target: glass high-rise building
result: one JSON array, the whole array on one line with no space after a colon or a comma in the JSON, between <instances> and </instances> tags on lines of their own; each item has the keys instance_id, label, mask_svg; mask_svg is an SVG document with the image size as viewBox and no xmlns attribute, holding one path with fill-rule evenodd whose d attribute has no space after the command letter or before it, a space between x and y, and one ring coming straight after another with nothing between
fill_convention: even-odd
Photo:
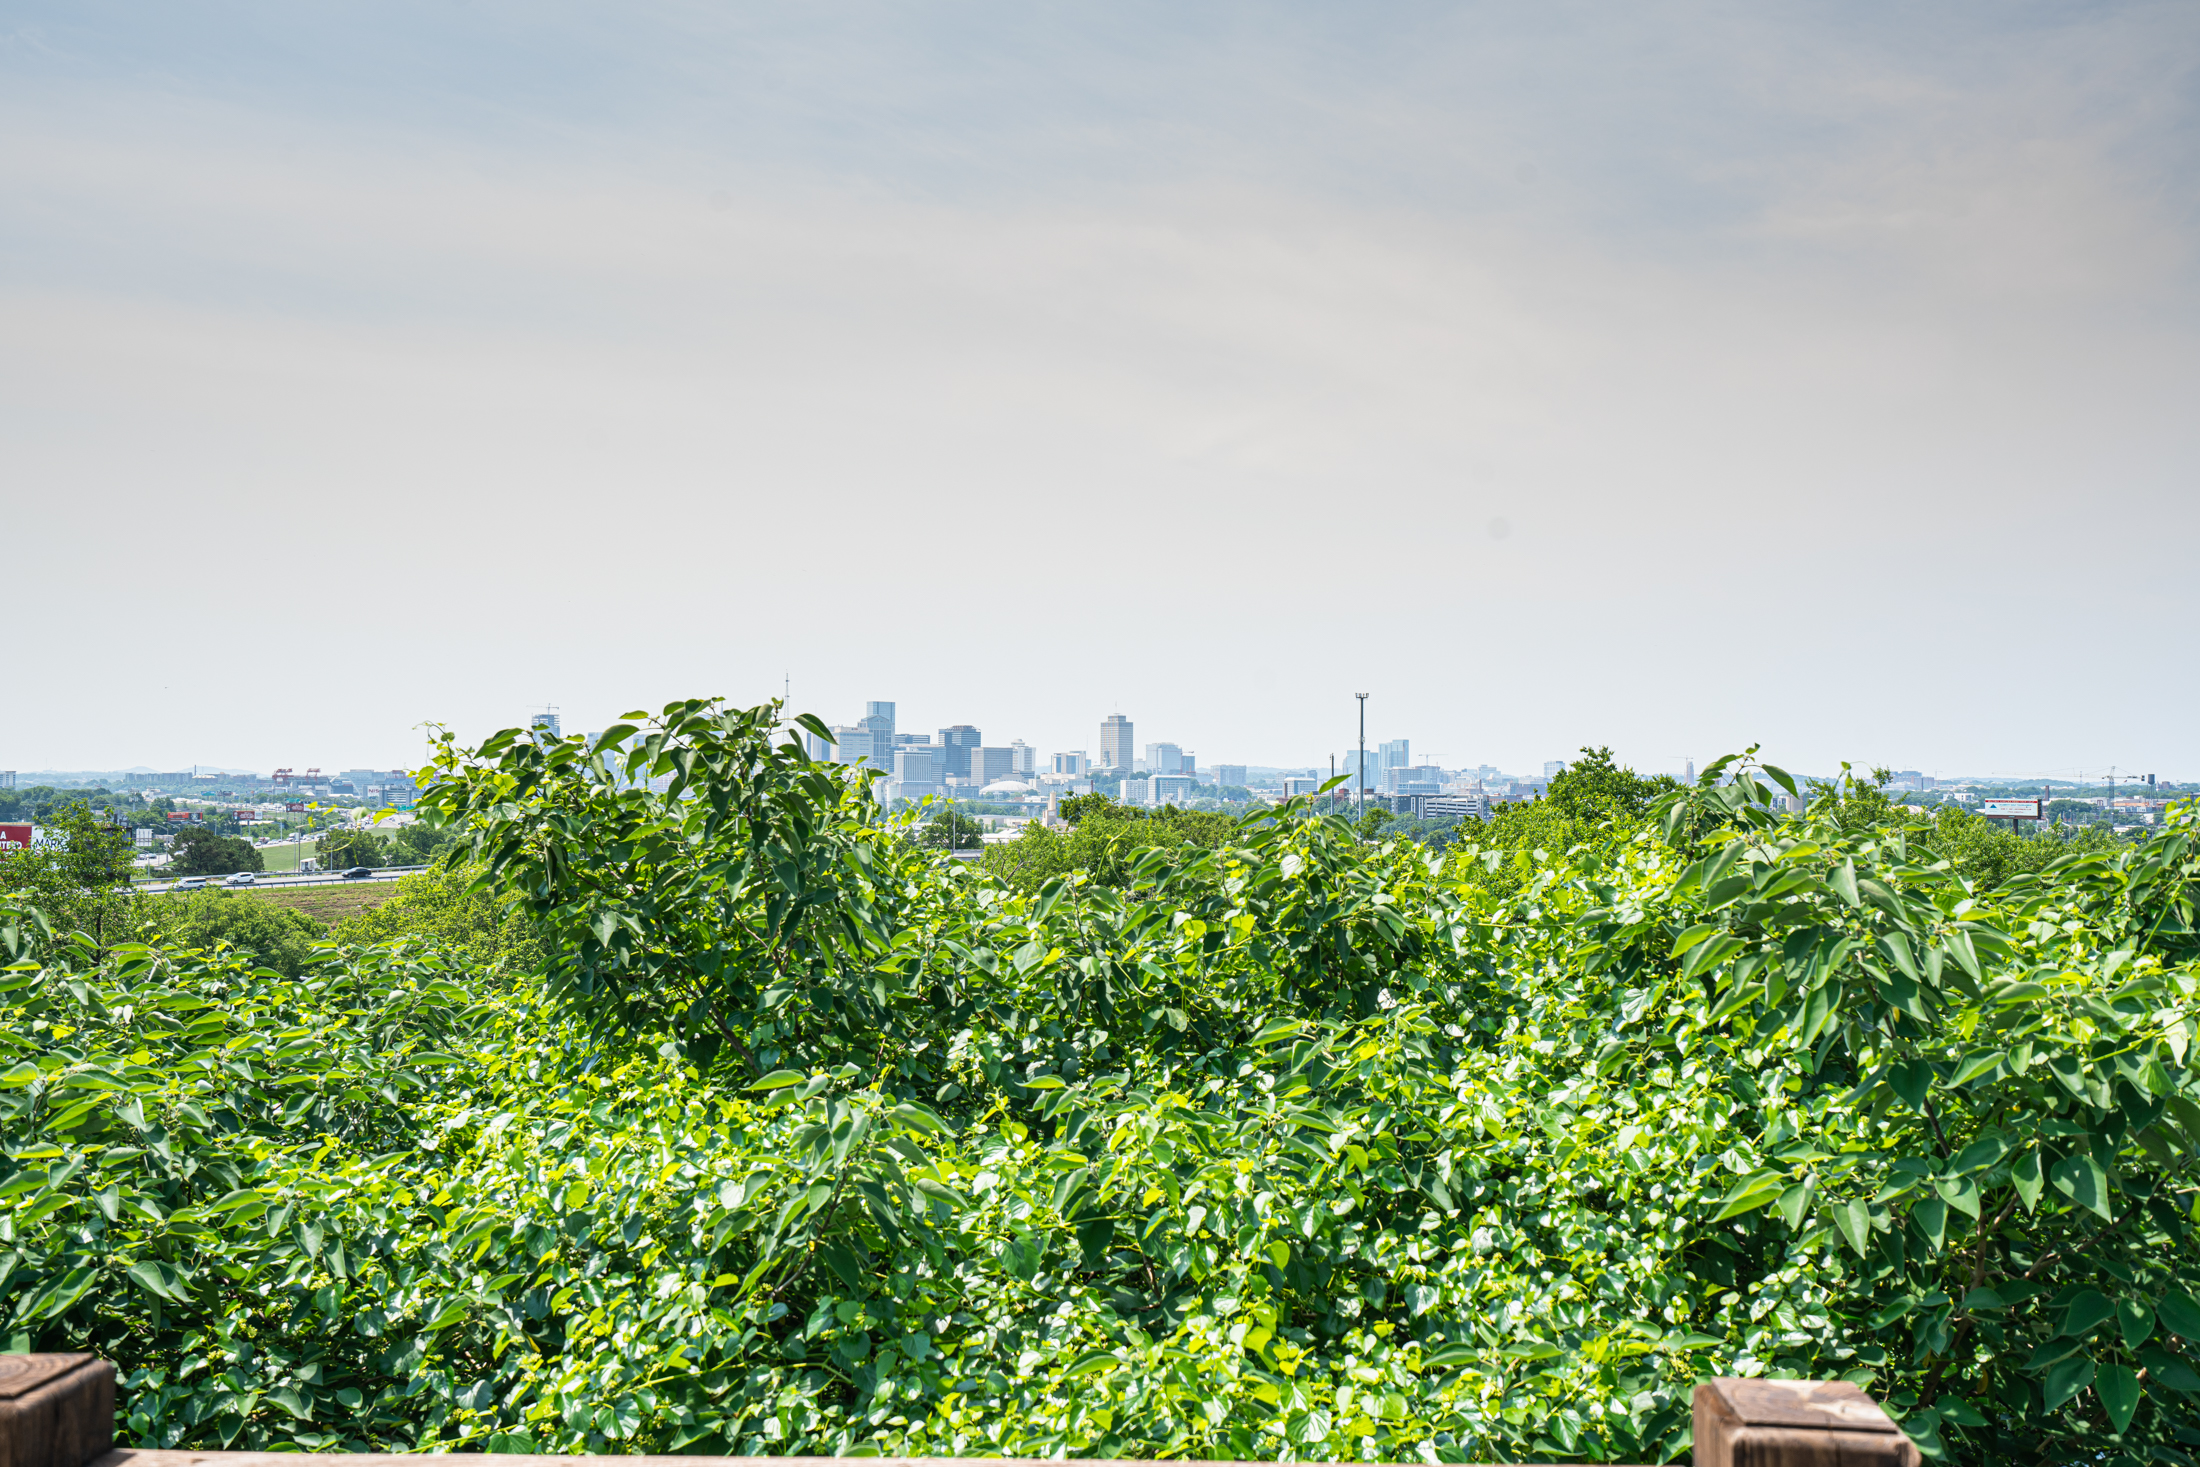
<instances>
[{"instance_id":1,"label":"glass high-rise building","mask_svg":"<svg viewBox=\"0 0 2200 1467\"><path fill-rule=\"evenodd\" d=\"M938 741L946 749L943 778L968 779L972 777L971 750L982 743L981 731L971 725L959 725L939 730Z\"/></svg>"},{"instance_id":2,"label":"glass high-rise building","mask_svg":"<svg viewBox=\"0 0 2200 1467\"><path fill-rule=\"evenodd\" d=\"M1113 714L1103 720L1100 729L1100 749L1096 767L1131 771L1135 761L1134 725L1125 715Z\"/></svg>"}]
</instances>

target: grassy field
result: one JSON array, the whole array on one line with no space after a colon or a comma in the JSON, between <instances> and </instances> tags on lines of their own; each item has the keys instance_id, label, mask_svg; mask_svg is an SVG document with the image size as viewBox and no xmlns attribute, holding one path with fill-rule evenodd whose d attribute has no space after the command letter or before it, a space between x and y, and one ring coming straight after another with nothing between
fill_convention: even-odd
<instances>
[{"instance_id":1,"label":"grassy field","mask_svg":"<svg viewBox=\"0 0 2200 1467\"><path fill-rule=\"evenodd\" d=\"M265 863L265 871L269 873L294 873L298 871L301 848L295 841L261 848L261 854ZM317 849L316 839L308 838L303 844L302 852L305 857L313 857Z\"/></svg>"},{"instance_id":2,"label":"grassy field","mask_svg":"<svg viewBox=\"0 0 2200 1467\"><path fill-rule=\"evenodd\" d=\"M294 908L323 923L332 926L349 916L372 909L396 894L397 882L377 881L338 886L313 886L294 888L248 889L240 894L251 899Z\"/></svg>"}]
</instances>

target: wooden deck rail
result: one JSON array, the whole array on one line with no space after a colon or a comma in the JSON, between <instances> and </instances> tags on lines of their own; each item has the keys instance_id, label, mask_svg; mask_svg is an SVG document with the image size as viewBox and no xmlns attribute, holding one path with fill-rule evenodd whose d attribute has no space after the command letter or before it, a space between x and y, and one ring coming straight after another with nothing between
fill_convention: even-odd
<instances>
[{"instance_id":1,"label":"wooden deck rail","mask_svg":"<svg viewBox=\"0 0 2200 1467\"><path fill-rule=\"evenodd\" d=\"M1699 1384L1694 1395L1693 1458L1696 1467L1919 1467L1920 1455L1909 1439L1863 1391L1847 1383L1722 1378ZM116 1374L113 1365L86 1354L0 1355L0 1467L297 1467L299 1454L114 1448ZM486 1454L349 1454L343 1467L560 1467L569 1457ZM816 1463L816 1458L714 1458L639 1455L620 1458L620 1467L696 1467L709 1461L757 1467ZM877 1467L940 1467L949 1462L985 1463L985 1467L1043 1467L1018 1459L870 1458Z\"/></svg>"}]
</instances>

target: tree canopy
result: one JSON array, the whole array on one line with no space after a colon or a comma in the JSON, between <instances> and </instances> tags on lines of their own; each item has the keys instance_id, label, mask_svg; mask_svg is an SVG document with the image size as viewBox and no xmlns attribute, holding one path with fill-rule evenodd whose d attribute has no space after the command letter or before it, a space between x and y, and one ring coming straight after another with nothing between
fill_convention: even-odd
<instances>
[{"instance_id":1,"label":"tree canopy","mask_svg":"<svg viewBox=\"0 0 2200 1467\"><path fill-rule=\"evenodd\" d=\"M810 761L777 710L689 700L582 739L444 744L421 800L475 864L422 914L479 899L527 924L532 946L473 948L392 922L362 942L316 944L293 976L225 946L75 939L20 898L0 910L5 1320L22 1347L96 1349L123 1365L127 1441L145 1446L1425 1460L1669 1460L1686 1450L1690 1387L1709 1374L1847 1377L1874 1391L1934 1460L2182 1460L2200 1436L2196 1343L2200 824L2186 806L2143 845L2070 850L1992 883L1964 871L1936 820L1830 797L1791 811L1792 778L1745 755L1642 799L1612 770L1443 850L1362 831L1300 799L1194 840L1169 821L1085 813L1068 840L1108 841L1051 875L952 860L880 813L864 774Z\"/></svg>"}]
</instances>

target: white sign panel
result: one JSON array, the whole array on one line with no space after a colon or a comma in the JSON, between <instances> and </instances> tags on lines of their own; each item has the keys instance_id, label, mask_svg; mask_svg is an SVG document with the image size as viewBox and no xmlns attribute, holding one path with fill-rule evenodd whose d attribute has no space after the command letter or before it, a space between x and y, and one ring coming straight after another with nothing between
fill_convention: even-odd
<instances>
[{"instance_id":1,"label":"white sign panel","mask_svg":"<svg viewBox=\"0 0 2200 1467\"><path fill-rule=\"evenodd\" d=\"M1986 799L1981 803L1980 813L1988 817L2042 819L2042 802L2037 799Z\"/></svg>"}]
</instances>

